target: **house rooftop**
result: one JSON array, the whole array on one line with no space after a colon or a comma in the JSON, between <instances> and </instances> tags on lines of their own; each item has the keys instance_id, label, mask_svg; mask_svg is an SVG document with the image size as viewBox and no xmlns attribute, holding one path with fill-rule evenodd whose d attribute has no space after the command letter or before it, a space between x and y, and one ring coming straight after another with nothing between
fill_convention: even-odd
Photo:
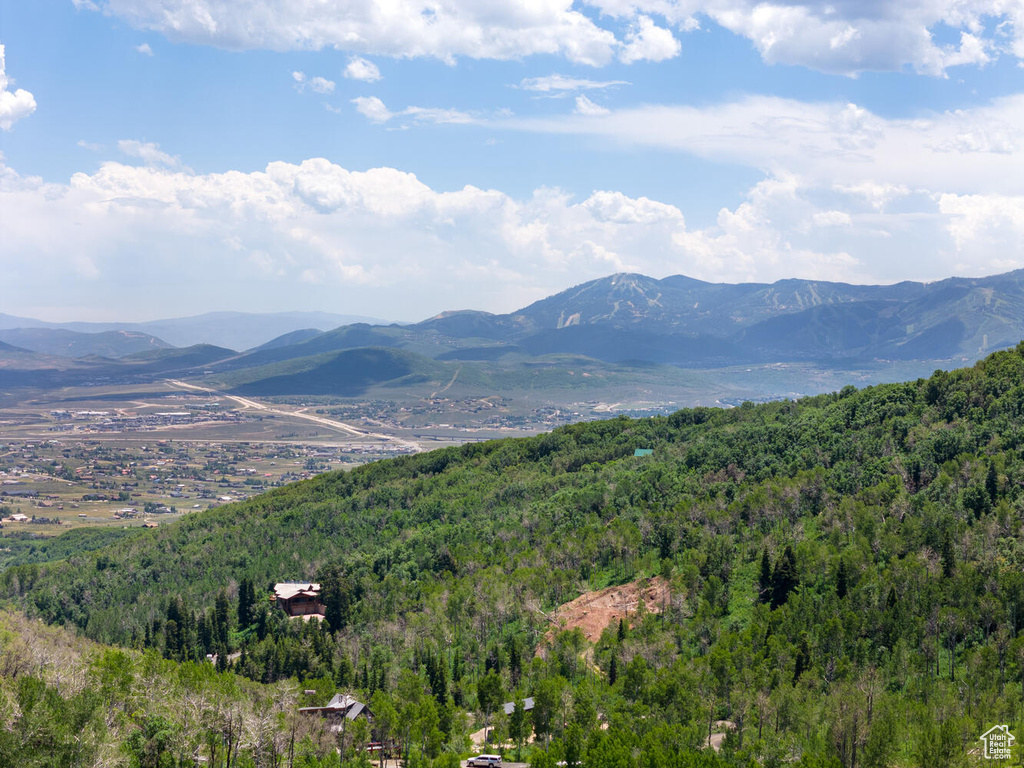
<instances>
[{"instance_id":1,"label":"house rooftop","mask_svg":"<svg viewBox=\"0 0 1024 768\"><path fill-rule=\"evenodd\" d=\"M367 706L348 694L336 694L324 707L308 707L300 708L298 712L313 714L332 715L332 714L344 716L347 720L353 720L361 714L372 717L372 714Z\"/></svg>"},{"instance_id":2,"label":"house rooftop","mask_svg":"<svg viewBox=\"0 0 1024 768\"><path fill-rule=\"evenodd\" d=\"M524 711L531 711L534 707L534 701L533 697L528 697L523 700L524 706ZM506 715L511 715L514 710L515 702L507 702L503 704L503 708Z\"/></svg>"},{"instance_id":3,"label":"house rooftop","mask_svg":"<svg viewBox=\"0 0 1024 768\"><path fill-rule=\"evenodd\" d=\"M275 584L274 591L275 597L280 600L288 600L299 595L304 595L308 597L318 597L321 588L319 583L305 582L283 582Z\"/></svg>"}]
</instances>

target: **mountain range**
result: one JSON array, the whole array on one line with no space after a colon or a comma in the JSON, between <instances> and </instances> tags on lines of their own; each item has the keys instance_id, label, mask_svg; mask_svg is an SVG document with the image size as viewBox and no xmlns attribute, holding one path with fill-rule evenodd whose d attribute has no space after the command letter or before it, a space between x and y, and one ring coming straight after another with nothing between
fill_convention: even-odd
<instances>
[{"instance_id":1,"label":"mountain range","mask_svg":"<svg viewBox=\"0 0 1024 768\"><path fill-rule=\"evenodd\" d=\"M50 354L63 354L54 350L54 343L47 340L45 331L66 331L90 336L106 332L122 332L157 337L157 345L181 347L204 343L235 349L247 349L259 345L272 338L300 329L330 329L344 324L357 322L380 323L380 319L360 316L320 312L251 313L219 311L194 316L142 322L78 322L54 323L0 313L0 339L15 345ZM40 331L31 342L22 337L22 344L9 340L8 333L15 330L34 329ZM109 357L120 357L141 349L120 347L111 353L91 350L83 354L102 354ZM79 352L86 341L79 339L79 344L68 348L68 352ZM64 356L79 357L79 353Z\"/></svg>"},{"instance_id":2,"label":"mountain range","mask_svg":"<svg viewBox=\"0 0 1024 768\"><path fill-rule=\"evenodd\" d=\"M455 337L480 337L502 344L514 344L530 353L565 352L590 355L608 361L640 359L689 367L782 360L859 361L878 359L974 359L987 351L1015 344L1024 334L1024 270L985 278L955 278L933 283L905 282L887 286L862 286L806 280L785 280L770 284L714 284L679 276L657 280L640 275L622 274L585 283L507 315L479 313L448 313L418 325Z\"/></svg>"},{"instance_id":3,"label":"mountain range","mask_svg":"<svg viewBox=\"0 0 1024 768\"><path fill-rule=\"evenodd\" d=\"M340 317L313 313L252 316L224 313L145 324L131 324L87 334L66 326L0 329L0 342L40 354L77 358L54 365L0 348L0 385L16 386L18 368L62 368L62 380L94 376L119 378L164 375L206 375L214 386L255 394L355 394L376 383L414 378L444 379L459 370L468 378L476 368L492 371L584 358L610 367L663 365L705 369L777 362L807 362L826 368L877 365L887 361L932 361L960 365L1024 339L1024 269L995 276L873 286L792 279L772 283L712 284L680 275L659 279L633 274L618 274L584 283L508 314L453 310L412 325L347 323L322 332L312 325ZM244 352L212 341L230 337L253 342ZM172 340L203 340L203 344L175 350ZM0 328L18 320L0 315ZM284 331L271 339L267 331L275 327Z\"/></svg>"}]
</instances>

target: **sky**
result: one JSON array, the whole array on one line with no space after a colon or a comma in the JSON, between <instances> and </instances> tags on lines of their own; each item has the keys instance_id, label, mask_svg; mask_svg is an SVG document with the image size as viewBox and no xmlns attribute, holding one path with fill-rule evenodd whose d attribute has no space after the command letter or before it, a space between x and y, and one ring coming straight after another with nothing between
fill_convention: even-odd
<instances>
[{"instance_id":1,"label":"sky","mask_svg":"<svg viewBox=\"0 0 1024 768\"><path fill-rule=\"evenodd\" d=\"M871 284L993 274L1024 267L1024 0L585 0L0 0L0 312L48 320L148 320L220 310L259 312L317 310L410 322L456 308L508 312L581 282L620 272L688 276L715 282L769 282L792 277Z\"/></svg>"}]
</instances>

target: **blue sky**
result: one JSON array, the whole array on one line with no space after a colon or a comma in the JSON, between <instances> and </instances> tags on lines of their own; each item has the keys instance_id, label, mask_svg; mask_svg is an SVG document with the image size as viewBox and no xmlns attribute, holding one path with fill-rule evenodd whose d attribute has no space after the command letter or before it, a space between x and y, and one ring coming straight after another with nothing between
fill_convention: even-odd
<instances>
[{"instance_id":1,"label":"blue sky","mask_svg":"<svg viewBox=\"0 0 1024 768\"><path fill-rule=\"evenodd\" d=\"M0 312L52 319L143 320L223 309L254 311L313 309L414 321L447 309L509 311L574 284L622 270L734 282L798 277L872 283L994 273L1024 267L1024 4L1004 0L800 1L702 0L431 0L248 0L0 0L0 269Z\"/></svg>"}]
</instances>

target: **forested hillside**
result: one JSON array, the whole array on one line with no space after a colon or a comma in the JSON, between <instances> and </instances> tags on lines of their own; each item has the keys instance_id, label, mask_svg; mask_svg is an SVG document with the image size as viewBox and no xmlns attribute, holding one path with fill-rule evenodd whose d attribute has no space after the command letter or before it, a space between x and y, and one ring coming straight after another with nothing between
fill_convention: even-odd
<instances>
[{"instance_id":1,"label":"forested hillside","mask_svg":"<svg viewBox=\"0 0 1024 768\"><path fill-rule=\"evenodd\" d=\"M533 695L534 765L564 761L591 766L753 765L956 766L972 761L982 733L999 722L1015 731L1024 713L1024 548L1020 536L1024 522L1024 350L1024 344L964 369L913 382L729 410L688 409L667 417L580 423L534 438L466 445L328 474L52 565L18 565L1 576L7 594L47 620L76 626L93 640L152 648L177 661L241 651L235 669L256 680L323 679L372 699L385 713L417 701L417 711L378 719L379 737L399 740L411 760L438 759L460 748L459 712L471 710L519 743L526 734L518 716L493 715L497 702ZM578 632L550 632L549 612L582 592L656 575L669 579L672 597L659 613L642 612L590 642ZM320 580L329 611L323 626L287 622L266 600L270 583L298 579ZM701 749L711 730L728 731L719 757Z\"/></svg>"},{"instance_id":2,"label":"forested hillside","mask_svg":"<svg viewBox=\"0 0 1024 768\"><path fill-rule=\"evenodd\" d=\"M0 611L0 754L0 765L11 768L152 767L210 765L280 765L288 756L292 766L312 767L337 765L336 741L319 721L302 717L296 708L323 696L305 696L295 683L283 682L267 687L215 669L205 661L178 663L162 659L153 651L142 653L100 646L56 628L49 628L15 613Z\"/></svg>"}]
</instances>

